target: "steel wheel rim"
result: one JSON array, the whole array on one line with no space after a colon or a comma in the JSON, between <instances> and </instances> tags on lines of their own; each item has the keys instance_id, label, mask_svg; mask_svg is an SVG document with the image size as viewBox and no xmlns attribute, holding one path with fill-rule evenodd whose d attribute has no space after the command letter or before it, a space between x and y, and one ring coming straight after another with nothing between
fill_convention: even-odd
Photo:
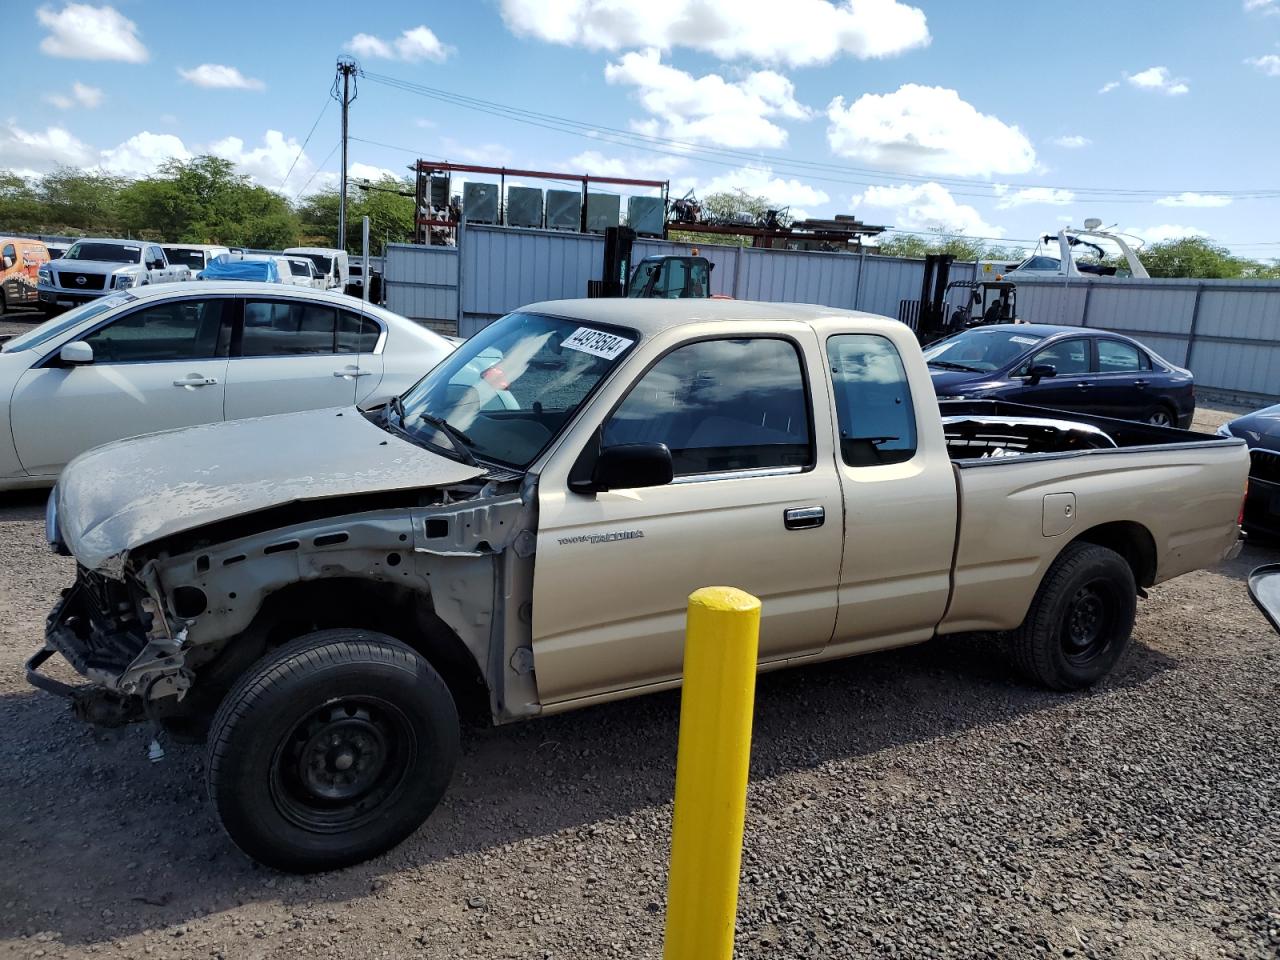
<instances>
[{"instance_id":1,"label":"steel wheel rim","mask_svg":"<svg viewBox=\"0 0 1280 960\"><path fill-rule=\"evenodd\" d=\"M301 717L281 740L273 755L269 787L272 801L279 813L292 823L310 832L339 833L359 828L381 816L383 811L403 793L408 773L418 754L417 734L407 716L398 707L378 698L356 696L333 699Z\"/></svg>"},{"instance_id":2,"label":"steel wheel rim","mask_svg":"<svg viewBox=\"0 0 1280 960\"><path fill-rule=\"evenodd\" d=\"M1071 598L1064 612L1061 636L1061 648L1067 662L1076 666L1086 666L1105 654L1113 644L1117 606L1114 586L1103 580L1093 580L1081 586Z\"/></svg>"}]
</instances>

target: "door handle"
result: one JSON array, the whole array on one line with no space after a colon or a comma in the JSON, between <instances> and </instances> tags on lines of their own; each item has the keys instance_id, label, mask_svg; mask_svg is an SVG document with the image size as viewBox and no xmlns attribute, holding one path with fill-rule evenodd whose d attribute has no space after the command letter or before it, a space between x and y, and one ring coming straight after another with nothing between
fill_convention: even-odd
<instances>
[{"instance_id":1,"label":"door handle","mask_svg":"<svg viewBox=\"0 0 1280 960\"><path fill-rule=\"evenodd\" d=\"M192 376L173 380L173 385L178 387L195 386L216 385L218 382L217 378L196 376Z\"/></svg>"},{"instance_id":2,"label":"door handle","mask_svg":"<svg viewBox=\"0 0 1280 960\"><path fill-rule=\"evenodd\" d=\"M1088 389L1092 386L1091 382L1086 382L1082 381L1076 383L1077 389Z\"/></svg>"},{"instance_id":3,"label":"door handle","mask_svg":"<svg viewBox=\"0 0 1280 960\"><path fill-rule=\"evenodd\" d=\"M362 370L338 370L333 372L333 376L337 378L352 378L370 375L372 371Z\"/></svg>"},{"instance_id":4,"label":"door handle","mask_svg":"<svg viewBox=\"0 0 1280 960\"><path fill-rule=\"evenodd\" d=\"M788 508L784 510L784 525L787 530L794 530L811 529L821 527L825 521L825 509L821 506L810 506Z\"/></svg>"},{"instance_id":5,"label":"door handle","mask_svg":"<svg viewBox=\"0 0 1280 960\"><path fill-rule=\"evenodd\" d=\"M1149 381L1142 379L1134 381L1134 386L1141 388L1148 386Z\"/></svg>"}]
</instances>

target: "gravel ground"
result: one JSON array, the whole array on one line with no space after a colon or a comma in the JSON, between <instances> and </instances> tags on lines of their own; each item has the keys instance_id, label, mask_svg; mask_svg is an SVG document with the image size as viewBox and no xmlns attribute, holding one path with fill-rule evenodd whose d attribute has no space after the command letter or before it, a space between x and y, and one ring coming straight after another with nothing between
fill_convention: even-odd
<instances>
[{"instance_id":1,"label":"gravel ground","mask_svg":"<svg viewBox=\"0 0 1280 960\"><path fill-rule=\"evenodd\" d=\"M1135 647L1116 676L1090 694L1052 695L1021 685L994 644L958 639L760 679L737 942L740 957L1280 957L1280 754L1275 708L1280 692L1276 637L1248 602L1243 580L1250 567L1280 555L1251 545L1240 560L1159 586L1140 604ZM39 642L42 617L73 571L43 548L41 495L0 494L0 703L0 956L564 958L660 956L679 700L663 694L499 730L469 726L454 786L428 825L388 856L355 868L305 879L276 874L246 861L219 832L204 796L201 751L169 744L163 762L148 763L146 726L102 734L75 723L57 700L25 686L20 663ZM1197 425L1210 428L1231 414L1204 410Z\"/></svg>"}]
</instances>

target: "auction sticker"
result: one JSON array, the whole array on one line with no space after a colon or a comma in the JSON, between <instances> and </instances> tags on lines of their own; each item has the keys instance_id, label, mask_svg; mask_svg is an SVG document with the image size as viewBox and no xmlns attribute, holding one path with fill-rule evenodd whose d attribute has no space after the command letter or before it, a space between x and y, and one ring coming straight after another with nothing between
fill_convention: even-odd
<instances>
[{"instance_id":1,"label":"auction sticker","mask_svg":"<svg viewBox=\"0 0 1280 960\"><path fill-rule=\"evenodd\" d=\"M580 327L561 344L562 347L612 360L632 345L633 341L629 339L587 327Z\"/></svg>"},{"instance_id":2,"label":"auction sticker","mask_svg":"<svg viewBox=\"0 0 1280 960\"><path fill-rule=\"evenodd\" d=\"M1015 335L1008 338L1010 342L1026 345L1034 345L1040 341L1036 338Z\"/></svg>"}]
</instances>

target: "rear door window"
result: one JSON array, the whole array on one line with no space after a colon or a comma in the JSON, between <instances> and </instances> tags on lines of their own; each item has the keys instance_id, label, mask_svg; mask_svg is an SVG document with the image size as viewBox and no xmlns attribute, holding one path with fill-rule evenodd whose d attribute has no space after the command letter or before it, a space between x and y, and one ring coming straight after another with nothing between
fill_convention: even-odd
<instances>
[{"instance_id":1,"label":"rear door window","mask_svg":"<svg viewBox=\"0 0 1280 960\"><path fill-rule=\"evenodd\" d=\"M244 322L239 355L243 357L259 357L334 354L337 311L333 306L315 303L260 300L246 300L244 307Z\"/></svg>"},{"instance_id":2,"label":"rear door window","mask_svg":"<svg viewBox=\"0 0 1280 960\"><path fill-rule=\"evenodd\" d=\"M1134 345L1117 340L1101 339L1097 341L1098 357L1098 373L1133 373L1143 369L1142 358L1138 349Z\"/></svg>"},{"instance_id":3,"label":"rear door window","mask_svg":"<svg viewBox=\"0 0 1280 960\"><path fill-rule=\"evenodd\" d=\"M603 446L642 442L663 442L671 450L675 477L738 471L806 467L814 462L808 396L799 353L790 341L772 338L702 340L673 350L644 374L603 427Z\"/></svg>"},{"instance_id":4,"label":"rear door window","mask_svg":"<svg viewBox=\"0 0 1280 960\"><path fill-rule=\"evenodd\" d=\"M877 335L856 334L829 337L827 351L835 397L842 458L847 465L858 467L899 463L913 458L917 447L915 414L905 369L900 354L888 338Z\"/></svg>"},{"instance_id":5,"label":"rear door window","mask_svg":"<svg viewBox=\"0 0 1280 960\"><path fill-rule=\"evenodd\" d=\"M339 313L337 340L337 353L373 353L381 334L381 327L376 321L341 309Z\"/></svg>"}]
</instances>

